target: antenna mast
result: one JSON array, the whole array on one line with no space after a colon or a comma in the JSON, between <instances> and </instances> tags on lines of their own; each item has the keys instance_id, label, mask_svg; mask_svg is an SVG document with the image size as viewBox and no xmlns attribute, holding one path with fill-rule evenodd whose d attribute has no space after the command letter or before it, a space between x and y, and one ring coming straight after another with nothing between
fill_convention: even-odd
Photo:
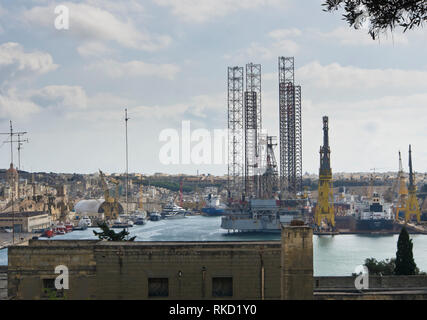
<instances>
[{"instance_id":1,"label":"antenna mast","mask_svg":"<svg viewBox=\"0 0 427 320\"><path fill-rule=\"evenodd\" d=\"M13 169L13 143L18 141L13 141L13 136L18 135L23 135L28 133L26 132L13 132L13 129L12 122L10 119L10 132L6 133L0 133L0 135L10 135L10 141L5 142L11 144L10 154L11 160L11 166ZM13 173L12 174L12 179L11 194L12 224L12 238L13 236L12 244L14 244L15 234L14 236L15 230L15 225L14 204L14 187L15 183L14 178L15 177ZM17 182L18 184L19 182L19 177ZM19 191L19 184L18 186L18 193Z\"/></svg>"},{"instance_id":2,"label":"antenna mast","mask_svg":"<svg viewBox=\"0 0 427 320\"><path fill-rule=\"evenodd\" d=\"M126 138L126 186L125 190L126 194L126 214L128 214L128 121L129 119L127 113L127 107L125 110L125 120Z\"/></svg>"}]
</instances>

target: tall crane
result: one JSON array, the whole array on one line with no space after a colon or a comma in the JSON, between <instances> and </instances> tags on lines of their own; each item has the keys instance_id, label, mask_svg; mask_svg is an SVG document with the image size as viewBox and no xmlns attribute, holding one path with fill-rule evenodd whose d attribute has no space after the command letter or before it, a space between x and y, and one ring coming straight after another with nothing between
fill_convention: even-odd
<instances>
[{"instance_id":1,"label":"tall crane","mask_svg":"<svg viewBox=\"0 0 427 320\"><path fill-rule=\"evenodd\" d=\"M401 153L399 150L399 170L397 179L398 187L399 187L398 194L398 199L396 207L396 215L395 219L398 220L400 211L404 211L406 207L406 202L408 195L408 190L406 186L406 180L404 176L402 161L401 157Z\"/></svg>"},{"instance_id":2,"label":"tall crane","mask_svg":"<svg viewBox=\"0 0 427 320\"><path fill-rule=\"evenodd\" d=\"M405 222L409 222L414 214L417 218L417 222L420 222L421 214L419 204L416 195L417 188L415 182L415 175L413 172L412 164L411 145L409 145L409 178L408 197L406 202L405 215Z\"/></svg>"},{"instance_id":3,"label":"tall crane","mask_svg":"<svg viewBox=\"0 0 427 320\"><path fill-rule=\"evenodd\" d=\"M115 210L116 204L118 207L118 198L117 200L114 198L110 196L110 192L106 181L105 174L100 170L99 169L101 179L102 187L103 187L105 204L104 207L104 214L105 220L117 219L118 215L118 210ZM116 190L116 194L118 194L117 188Z\"/></svg>"},{"instance_id":4,"label":"tall crane","mask_svg":"<svg viewBox=\"0 0 427 320\"><path fill-rule=\"evenodd\" d=\"M315 213L315 222L318 227L320 227L323 220L326 219L329 224L333 227L335 227L335 220L334 211L333 196L332 173L330 162L330 152L328 132L328 117L324 115L323 120L323 145L320 149L320 163L319 176L318 195L318 199L316 208Z\"/></svg>"},{"instance_id":5,"label":"tall crane","mask_svg":"<svg viewBox=\"0 0 427 320\"><path fill-rule=\"evenodd\" d=\"M113 207L112 214L113 212L113 218L117 218L119 214L119 181L111 177L108 179L116 186L115 189L115 194L114 198Z\"/></svg>"}]
</instances>

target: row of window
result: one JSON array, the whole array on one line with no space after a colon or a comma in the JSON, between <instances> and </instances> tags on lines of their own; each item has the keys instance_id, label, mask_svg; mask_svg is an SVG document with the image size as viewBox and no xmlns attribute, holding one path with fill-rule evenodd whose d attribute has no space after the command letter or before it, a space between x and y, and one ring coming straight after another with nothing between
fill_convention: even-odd
<instances>
[{"instance_id":1,"label":"row of window","mask_svg":"<svg viewBox=\"0 0 427 320\"><path fill-rule=\"evenodd\" d=\"M233 277L213 277L212 280L212 297L233 297ZM169 297L169 278L148 278L148 297ZM55 290L54 279L43 279L43 291L46 292L46 290Z\"/></svg>"},{"instance_id":2,"label":"row of window","mask_svg":"<svg viewBox=\"0 0 427 320\"><path fill-rule=\"evenodd\" d=\"M212 297L233 297L233 282L232 277L213 277L212 280ZM148 297L169 297L169 283L168 278L148 278Z\"/></svg>"}]
</instances>

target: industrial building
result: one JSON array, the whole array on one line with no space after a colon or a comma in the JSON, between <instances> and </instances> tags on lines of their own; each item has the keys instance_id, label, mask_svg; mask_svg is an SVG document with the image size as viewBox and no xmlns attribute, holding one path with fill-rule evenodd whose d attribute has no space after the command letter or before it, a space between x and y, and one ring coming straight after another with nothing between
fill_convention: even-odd
<instances>
[{"instance_id":1,"label":"industrial building","mask_svg":"<svg viewBox=\"0 0 427 320\"><path fill-rule=\"evenodd\" d=\"M35 229L40 229L47 228L51 226L51 218L48 213L42 212L17 212L13 213L0 213L0 228L10 228L14 227L15 232L21 232L26 233L31 232Z\"/></svg>"}]
</instances>

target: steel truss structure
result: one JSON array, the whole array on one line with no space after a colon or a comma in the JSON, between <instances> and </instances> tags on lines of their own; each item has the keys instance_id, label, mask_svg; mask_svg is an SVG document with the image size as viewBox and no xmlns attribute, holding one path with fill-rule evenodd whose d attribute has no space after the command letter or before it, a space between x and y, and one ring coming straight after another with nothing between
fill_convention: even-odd
<instances>
[{"instance_id":1,"label":"steel truss structure","mask_svg":"<svg viewBox=\"0 0 427 320\"><path fill-rule=\"evenodd\" d=\"M244 103L243 99L244 85L244 68L235 66L237 67L228 67L228 187L231 199L239 199L243 190L244 160Z\"/></svg>"},{"instance_id":2,"label":"steel truss structure","mask_svg":"<svg viewBox=\"0 0 427 320\"><path fill-rule=\"evenodd\" d=\"M278 65L279 69L279 133L280 155L280 188L283 195L284 192L288 196L294 197L297 193L302 191L302 125L301 102L301 86L295 86L294 81L294 57L279 57Z\"/></svg>"},{"instance_id":3,"label":"steel truss structure","mask_svg":"<svg viewBox=\"0 0 427 320\"><path fill-rule=\"evenodd\" d=\"M248 197L256 197L258 185L257 181L258 155L258 134L257 111L257 93L253 91L245 91L244 97L245 97L245 145L245 195Z\"/></svg>"}]
</instances>

